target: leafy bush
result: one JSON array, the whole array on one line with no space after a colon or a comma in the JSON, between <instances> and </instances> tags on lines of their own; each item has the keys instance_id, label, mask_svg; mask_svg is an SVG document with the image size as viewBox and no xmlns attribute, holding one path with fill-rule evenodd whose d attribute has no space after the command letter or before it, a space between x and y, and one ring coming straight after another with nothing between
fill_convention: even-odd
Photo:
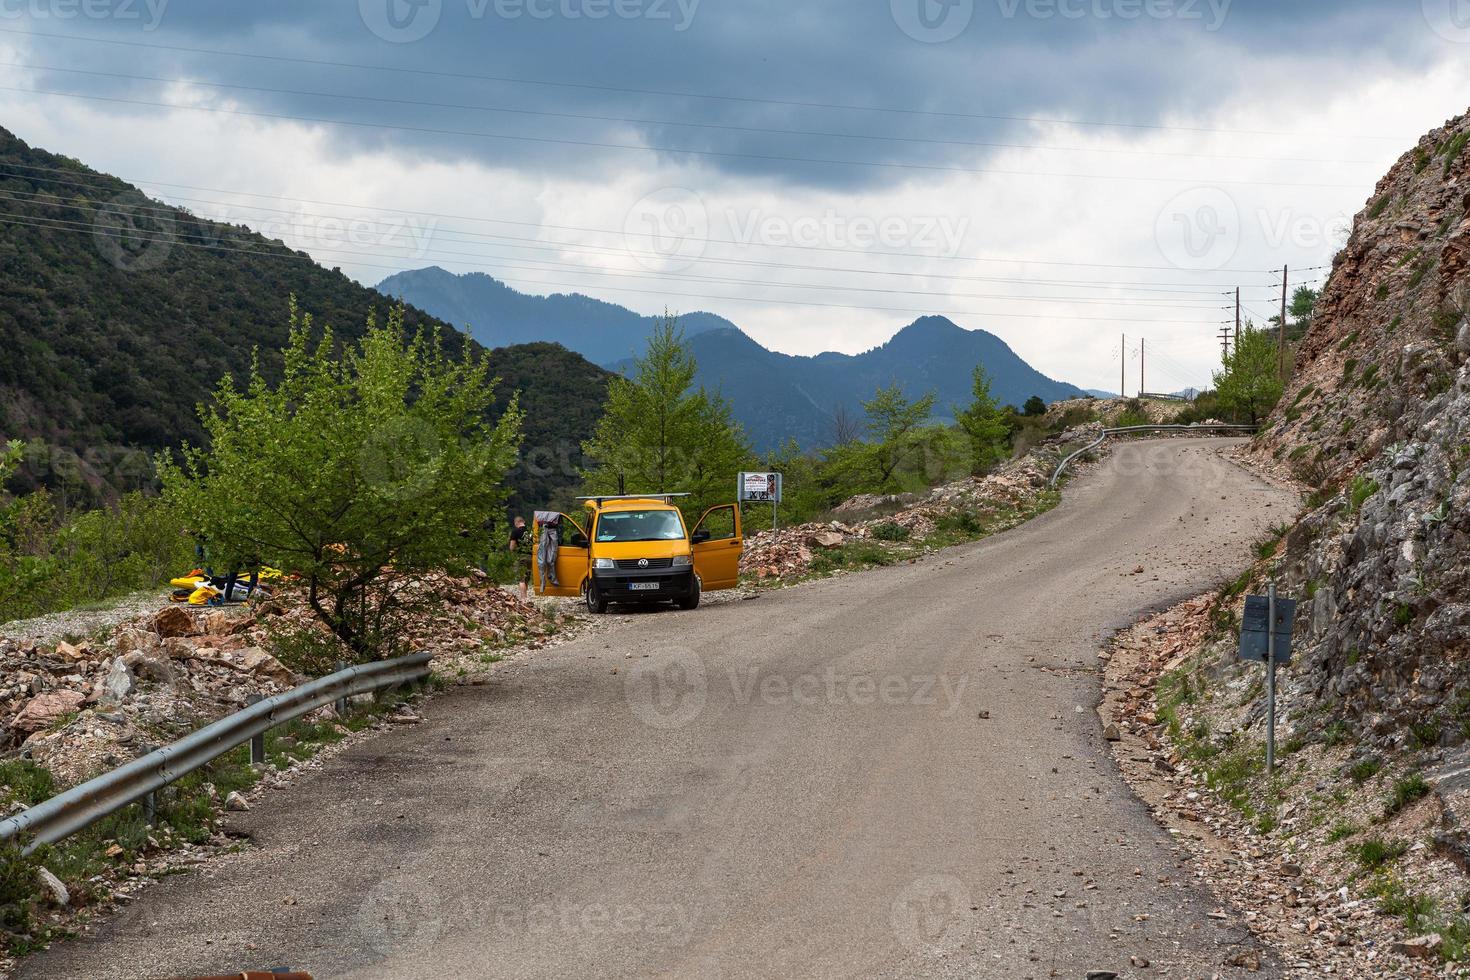
<instances>
[{"instance_id":1,"label":"leafy bush","mask_svg":"<svg viewBox=\"0 0 1470 980\"><path fill-rule=\"evenodd\" d=\"M1407 852L1408 844L1401 841L1387 843L1380 838L1374 837L1361 842L1353 849L1358 861L1367 870L1377 870L1397 859Z\"/></svg>"},{"instance_id":2,"label":"leafy bush","mask_svg":"<svg viewBox=\"0 0 1470 980\"><path fill-rule=\"evenodd\" d=\"M1365 501L1379 491L1380 485L1370 477L1360 476L1354 478L1349 488L1348 503L1350 513L1358 513Z\"/></svg>"},{"instance_id":3,"label":"leafy bush","mask_svg":"<svg viewBox=\"0 0 1470 980\"><path fill-rule=\"evenodd\" d=\"M1347 772L1351 780L1360 785L1366 782L1378 773L1382 769L1382 764L1379 760L1369 759L1354 763Z\"/></svg>"},{"instance_id":4,"label":"leafy bush","mask_svg":"<svg viewBox=\"0 0 1470 980\"><path fill-rule=\"evenodd\" d=\"M502 483L520 444L521 413L515 400L491 422L495 384L484 356L449 357L436 333L405 334L401 309L384 326L370 319L362 341L340 352L330 330L317 335L309 318L298 315L293 301L283 380L273 385L256 369L243 389L227 376L200 417L211 438L208 450L184 446L182 465L166 457L158 462L166 499L228 564L244 567L264 562L300 578L313 613L362 661L399 651L404 624L415 608L437 602L430 590L385 587L387 578L440 570L463 571L484 557L479 531L499 512L507 493Z\"/></svg>"},{"instance_id":5,"label":"leafy bush","mask_svg":"<svg viewBox=\"0 0 1470 980\"><path fill-rule=\"evenodd\" d=\"M890 521L874 525L870 530L871 536L879 540L892 542L905 541L911 536L910 530L902 525Z\"/></svg>"},{"instance_id":6,"label":"leafy bush","mask_svg":"<svg viewBox=\"0 0 1470 980\"><path fill-rule=\"evenodd\" d=\"M1393 816L1411 804L1426 796L1431 791L1427 781L1418 773L1412 773L1396 780L1385 804L1385 816Z\"/></svg>"}]
</instances>

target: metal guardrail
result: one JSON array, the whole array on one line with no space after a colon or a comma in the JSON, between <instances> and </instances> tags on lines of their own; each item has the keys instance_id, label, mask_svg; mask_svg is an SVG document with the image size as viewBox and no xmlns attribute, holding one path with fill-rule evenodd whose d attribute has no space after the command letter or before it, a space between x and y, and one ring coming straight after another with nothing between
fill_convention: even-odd
<instances>
[{"instance_id":1,"label":"metal guardrail","mask_svg":"<svg viewBox=\"0 0 1470 980\"><path fill-rule=\"evenodd\" d=\"M1101 446L1109 436L1153 432L1173 432L1196 433L1219 432L1254 433L1259 428L1254 425L1226 424L1198 425L1161 424L1113 428L1104 428L1097 440L1071 453L1060 462L1049 483L1049 488L1055 488L1068 466L1077 458Z\"/></svg>"},{"instance_id":2,"label":"metal guardrail","mask_svg":"<svg viewBox=\"0 0 1470 980\"><path fill-rule=\"evenodd\" d=\"M55 843L99 819L141 800L151 815L152 794L246 742L252 741L252 761L263 761L263 736L268 730L324 706L358 695L428 679L432 654L428 652L351 667L258 702L202 728L177 741L49 799L0 822L0 842L23 832L32 836L23 851L28 854L42 844Z\"/></svg>"}]
</instances>

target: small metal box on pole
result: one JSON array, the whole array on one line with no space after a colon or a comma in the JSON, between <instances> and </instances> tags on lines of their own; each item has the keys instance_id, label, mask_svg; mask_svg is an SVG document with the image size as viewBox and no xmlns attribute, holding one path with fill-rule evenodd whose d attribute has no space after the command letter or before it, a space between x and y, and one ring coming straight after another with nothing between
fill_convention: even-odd
<instances>
[{"instance_id":1,"label":"small metal box on pole","mask_svg":"<svg viewBox=\"0 0 1470 980\"><path fill-rule=\"evenodd\" d=\"M1275 739L1276 665L1291 663L1292 635L1296 606L1296 600L1277 597L1274 579L1269 583L1267 596L1247 596L1242 618L1239 655L1241 660L1264 662L1267 668L1267 727L1266 766L1268 778L1275 772Z\"/></svg>"}]
</instances>

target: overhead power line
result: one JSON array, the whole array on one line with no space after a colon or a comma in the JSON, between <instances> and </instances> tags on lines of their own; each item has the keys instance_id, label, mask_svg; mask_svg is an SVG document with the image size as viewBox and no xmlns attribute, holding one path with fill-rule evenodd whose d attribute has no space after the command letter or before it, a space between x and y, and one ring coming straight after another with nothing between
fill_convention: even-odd
<instances>
[{"instance_id":1,"label":"overhead power line","mask_svg":"<svg viewBox=\"0 0 1470 980\"><path fill-rule=\"evenodd\" d=\"M1257 181L1208 177L1159 177L1131 174L1081 174L993 168L976 168L887 161L870 161L724 150L699 149L515 134L350 120L214 106L193 105L14 86L0 86L0 91L127 105L331 125L516 142L662 154L683 154L700 157L756 160L765 162L794 163L993 176L1008 176L1051 179L1076 179L1152 183L1207 183L1220 186L1361 189L1361 184L1306 183L1283 181Z\"/></svg>"},{"instance_id":2,"label":"overhead power line","mask_svg":"<svg viewBox=\"0 0 1470 980\"><path fill-rule=\"evenodd\" d=\"M665 126L744 133L979 148L1030 149L1045 151L1181 158L1227 159L1248 161L1345 165L1377 165L1378 161L1248 155L1211 152L1182 152L1123 147L1084 147L1023 143L982 141L792 129L555 111L512 106L430 101L208 81L201 79L132 74L38 64L0 61L0 67L6 67L176 85L186 85L269 94L334 99L383 105L477 111L515 115L653 126Z\"/></svg>"},{"instance_id":3,"label":"overhead power line","mask_svg":"<svg viewBox=\"0 0 1470 980\"><path fill-rule=\"evenodd\" d=\"M913 258L936 261L978 262L1139 271L1157 271L1188 275L1199 274L1194 270L1182 269L1177 266L1086 262L972 255L950 255L915 252L900 252L829 246L815 246L799 243L752 242L705 237L706 244L739 247L795 249L806 251L865 255L870 257ZM480 223L504 224L561 231L626 236L625 230L577 226L554 225L536 222L470 216L440 212L420 211L338 202L325 202L128 177L132 182L152 185L252 197L318 206L363 209L386 213L469 221ZM105 175L89 175L72 168L44 168L4 162L0 167L106 179ZM1267 275L1273 270L1202 270L1212 275ZM522 241L545 242L541 239L516 239ZM1150 285L1174 285L1170 283L1146 283Z\"/></svg>"},{"instance_id":4,"label":"overhead power line","mask_svg":"<svg viewBox=\"0 0 1470 980\"><path fill-rule=\"evenodd\" d=\"M721 296L693 293L681 293L602 284L599 289L639 293L653 296L687 298L721 302L773 304L778 305L904 313L911 315L937 315L1005 319L1024 319L1144 323L1176 325L1196 325L1210 321L1015 313L1002 311L942 310L914 307L877 307L864 304L838 304L786 299L766 299L745 295ZM129 243L166 245L256 256L264 258L292 258L317 264L310 254L292 251L283 246L275 252L188 241L169 236L155 237L130 232L127 236ZM11 215L0 214L0 221L56 231L98 233L95 223L44 218L24 219ZM320 253L353 256L353 264L365 268L380 268L402 272L401 265L386 265L363 262L356 259L359 254L336 249L316 249ZM584 289L584 284L552 280L531 280L521 278L519 282ZM452 265L473 265L465 262L447 262Z\"/></svg>"},{"instance_id":5,"label":"overhead power line","mask_svg":"<svg viewBox=\"0 0 1470 980\"><path fill-rule=\"evenodd\" d=\"M65 41L171 51L215 57L228 57L346 69L384 72L467 81L477 81L543 87L815 109L871 112L917 116L1152 131L1287 137L1294 139L1350 139L1401 143L1408 137L1333 133L1316 134L1290 130L1235 129L1012 114L979 113L864 104L775 99L729 94L617 86L511 76L481 74L299 57L293 56L47 32L0 26L0 32Z\"/></svg>"}]
</instances>

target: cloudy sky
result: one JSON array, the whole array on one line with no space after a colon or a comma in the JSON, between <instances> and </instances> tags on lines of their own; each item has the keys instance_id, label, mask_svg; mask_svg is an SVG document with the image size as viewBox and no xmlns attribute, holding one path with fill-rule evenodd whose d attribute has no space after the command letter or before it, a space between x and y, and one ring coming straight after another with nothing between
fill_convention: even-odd
<instances>
[{"instance_id":1,"label":"cloudy sky","mask_svg":"<svg viewBox=\"0 0 1470 980\"><path fill-rule=\"evenodd\" d=\"M529 293L581 292L645 311L706 309L731 318L766 346L793 353L856 352L880 343L915 316L934 313L998 334L1044 372L1085 386L1117 389L1121 365L1137 387L1139 340L1146 340L1150 391L1206 384L1239 285L1248 315L1263 320L1279 302L1279 267L1314 285L1385 169L1425 131L1466 110L1470 83L1470 2L1462 0L528 0L256 0L248 5L154 0L0 0L0 123L33 144L76 157L202 215L251 225L371 285L397 270L427 266L490 273Z\"/></svg>"}]
</instances>

